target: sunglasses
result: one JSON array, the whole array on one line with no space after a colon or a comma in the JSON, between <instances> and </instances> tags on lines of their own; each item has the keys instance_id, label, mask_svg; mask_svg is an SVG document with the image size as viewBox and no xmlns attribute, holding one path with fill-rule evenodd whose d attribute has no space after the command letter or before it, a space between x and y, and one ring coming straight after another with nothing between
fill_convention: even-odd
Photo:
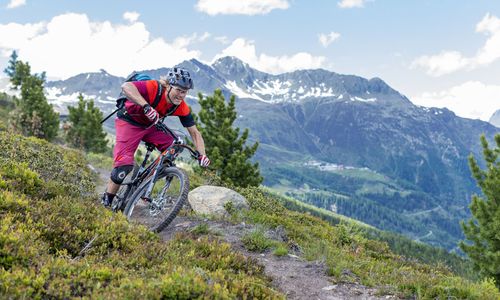
<instances>
[{"instance_id":1,"label":"sunglasses","mask_svg":"<svg viewBox=\"0 0 500 300\"><path fill-rule=\"evenodd\" d=\"M173 89L177 91L179 93L186 93L189 91L187 90L176 87L173 87Z\"/></svg>"}]
</instances>

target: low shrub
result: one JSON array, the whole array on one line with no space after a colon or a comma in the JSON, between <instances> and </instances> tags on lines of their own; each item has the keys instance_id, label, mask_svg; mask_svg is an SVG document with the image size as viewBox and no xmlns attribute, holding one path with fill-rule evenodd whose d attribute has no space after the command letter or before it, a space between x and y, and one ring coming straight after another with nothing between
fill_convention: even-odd
<instances>
[{"instance_id":1,"label":"low shrub","mask_svg":"<svg viewBox=\"0 0 500 300\"><path fill-rule=\"evenodd\" d=\"M241 240L246 249L250 251L259 252L263 252L267 250L273 246L274 242L270 239L266 237L264 231L261 229L256 229L244 235Z\"/></svg>"},{"instance_id":2,"label":"low shrub","mask_svg":"<svg viewBox=\"0 0 500 300\"><path fill-rule=\"evenodd\" d=\"M270 287L270 280L264 275L262 266L232 250L229 244L198 237L191 233L180 234L168 243L162 242L159 237L142 226L129 223L123 215L110 212L98 205L93 197L93 179L80 152L64 149L36 139L9 135L0 131L0 298L45 299L89 298L94 299L134 299L251 298L284 298ZM200 226L199 233L206 230Z\"/></svg>"},{"instance_id":3,"label":"low shrub","mask_svg":"<svg viewBox=\"0 0 500 300\"><path fill-rule=\"evenodd\" d=\"M18 135L11 134L7 132L0 132L0 168L4 171L15 164L20 168L28 169L32 172L36 173L41 180L47 183L44 188L59 195L66 195L78 197L93 195L95 188L95 177L87 167L86 161L82 152L62 148L46 141L32 137L28 138ZM7 174L18 171L12 170L3 174L9 176L11 176ZM54 195L47 195L48 198Z\"/></svg>"}]
</instances>

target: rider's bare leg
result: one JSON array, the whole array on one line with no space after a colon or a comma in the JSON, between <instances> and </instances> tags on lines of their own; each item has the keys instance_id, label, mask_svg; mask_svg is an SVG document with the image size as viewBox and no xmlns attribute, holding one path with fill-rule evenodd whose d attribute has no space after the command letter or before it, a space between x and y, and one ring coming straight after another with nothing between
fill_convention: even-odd
<instances>
[{"instance_id":1,"label":"rider's bare leg","mask_svg":"<svg viewBox=\"0 0 500 300\"><path fill-rule=\"evenodd\" d=\"M111 180L110 179L107 185L106 191L107 193L116 195L117 191L118 192L120 185L115 183Z\"/></svg>"}]
</instances>

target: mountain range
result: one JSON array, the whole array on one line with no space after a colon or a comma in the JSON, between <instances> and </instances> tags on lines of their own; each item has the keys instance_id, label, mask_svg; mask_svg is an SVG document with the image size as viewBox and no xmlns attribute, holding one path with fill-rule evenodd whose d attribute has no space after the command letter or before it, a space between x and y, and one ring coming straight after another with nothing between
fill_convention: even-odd
<instances>
[{"instance_id":1,"label":"mountain range","mask_svg":"<svg viewBox=\"0 0 500 300\"><path fill-rule=\"evenodd\" d=\"M408 98L392 88L379 78L366 79L358 76L340 74L320 69L298 71L275 75L257 71L235 57L223 57L209 65L193 59L179 65L191 71L195 84L194 91L186 100L195 113L199 110L196 93L211 94L217 88L222 90L227 99L235 94L238 117L235 125L241 128L249 128L251 142L259 140L260 146L255 158L260 164L266 186L309 203L358 219L382 229L403 233L414 239L453 250L458 240L462 238L459 221L469 217L468 205L472 193L479 193L468 168L467 157L471 154L480 160L483 156L478 137L483 133L491 141L500 129L487 122L462 118L447 109L427 108L413 105ZM114 99L124 78L101 72L80 74L66 80L48 82L46 87L49 100L61 111L76 102L78 92L94 100L106 114L114 108ZM167 73L167 68L140 71L157 78ZM107 123L107 128L112 131L112 123Z\"/></svg>"}]
</instances>

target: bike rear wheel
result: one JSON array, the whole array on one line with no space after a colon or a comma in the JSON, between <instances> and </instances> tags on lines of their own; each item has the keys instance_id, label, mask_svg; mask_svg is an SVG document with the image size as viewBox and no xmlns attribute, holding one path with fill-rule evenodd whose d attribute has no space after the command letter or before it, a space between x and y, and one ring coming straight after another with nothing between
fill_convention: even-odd
<instances>
[{"instance_id":1,"label":"bike rear wheel","mask_svg":"<svg viewBox=\"0 0 500 300\"><path fill-rule=\"evenodd\" d=\"M149 199L144 199L144 196L151 181L151 178L145 181L137 187L132 196L130 197L124 212L129 221L135 221L146 226L151 230L156 232L160 232L170 224L177 215L184 203L187 199L189 190L189 180L187 175L181 170L175 167L169 167L161 170L153 184L153 188Z\"/></svg>"}]
</instances>

